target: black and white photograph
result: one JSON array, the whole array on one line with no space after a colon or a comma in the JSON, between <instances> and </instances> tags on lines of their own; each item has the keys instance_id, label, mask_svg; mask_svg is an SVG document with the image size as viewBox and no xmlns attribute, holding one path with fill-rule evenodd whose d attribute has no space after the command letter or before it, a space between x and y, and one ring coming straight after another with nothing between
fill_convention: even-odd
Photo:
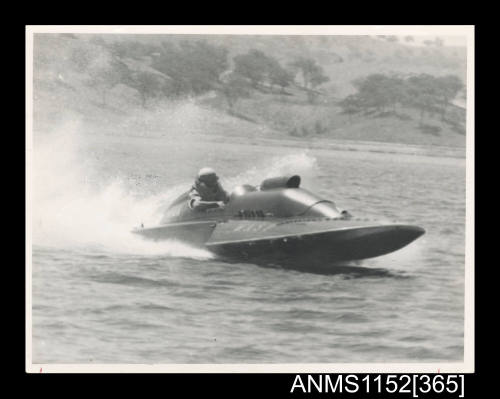
<instances>
[{"instance_id":1,"label":"black and white photograph","mask_svg":"<svg viewBox=\"0 0 500 399\"><path fill-rule=\"evenodd\" d=\"M26 372L274 372L390 372L474 372L474 97L474 26L455 25L313 26L26 26Z\"/></svg>"}]
</instances>

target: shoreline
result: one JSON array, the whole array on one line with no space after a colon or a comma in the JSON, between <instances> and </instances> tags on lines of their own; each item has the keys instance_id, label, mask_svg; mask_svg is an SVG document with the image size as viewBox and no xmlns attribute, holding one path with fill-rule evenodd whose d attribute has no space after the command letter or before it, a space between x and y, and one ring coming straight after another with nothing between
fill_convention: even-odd
<instances>
[{"instance_id":1,"label":"shoreline","mask_svg":"<svg viewBox=\"0 0 500 399\"><path fill-rule=\"evenodd\" d=\"M126 133L117 134L108 130L86 129L86 134L79 134L81 138L87 136L92 138L103 137L127 140L150 140L161 142L168 140L182 141L193 140L197 142L277 147L286 148L295 148L307 150L319 150L349 152L360 152L431 157L439 157L459 159L466 159L466 147L410 144L390 142L315 138L306 140L284 137L272 137L261 135L250 137L239 135L229 136L213 134L186 133L181 136L177 136L155 130L149 131L147 135ZM36 142L36 136L40 137L51 134L46 130L33 130L33 137Z\"/></svg>"}]
</instances>

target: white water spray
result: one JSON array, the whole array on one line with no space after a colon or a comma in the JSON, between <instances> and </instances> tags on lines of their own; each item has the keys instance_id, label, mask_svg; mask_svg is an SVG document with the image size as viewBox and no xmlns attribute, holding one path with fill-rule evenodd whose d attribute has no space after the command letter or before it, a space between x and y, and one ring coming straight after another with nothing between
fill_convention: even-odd
<instances>
[{"instance_id":1,"label":"white water spray","mask_svg":"<svg viewBox=\"0 0 500 399\"><path fill-rule=\"evenodd\" d=\"M172 241L154 242L148 241L131 233L132 228L138 226L141 222L148 226L156 225L161 218L162 208L192 185L190 181L177 185L157 194L145 198L130 189L122 179L116 178L105 182L93 166L87 152L83 151L86 138L79 134L78 126L72 121L46 137L40 137L34 146L33 163L33 186L32 204L33 214L33 244L53 247L91 249L123 254L144 255L163 255L203 259L213 257L208 251L191 247L186 244ZM267 166L254 167L233 177L229 176L222 176L222 183L228 191L240 183L259 184L263 179L291 173L310 174L317 167L315 159L303 152L290 154L272 159Z\"/></svg>"},{"instance_id":2,"label":"white water spray","mask_svg":"<svg viewBox=\"0 0 500 399\"><path fill-rule=\"evenodd\" d=\"M208 258L212 255L207 251L190 247L183 243L171 241L159 243L146 241L131 233L132 228L142 222L152 224L157 222L160 205L179 194L182 188L174 187L162 193L142 199L128 189L119 178L98 186L94 183L98 177L88 161L84 159L81 150L82 137L78 135L76 126L72 122L34 145L33 164L33 186L32 204L33 214L33 244L53 247L74 248L89 248L123 254L156 255L166 255L197 258Z\"/></svg>"}]
</instances>

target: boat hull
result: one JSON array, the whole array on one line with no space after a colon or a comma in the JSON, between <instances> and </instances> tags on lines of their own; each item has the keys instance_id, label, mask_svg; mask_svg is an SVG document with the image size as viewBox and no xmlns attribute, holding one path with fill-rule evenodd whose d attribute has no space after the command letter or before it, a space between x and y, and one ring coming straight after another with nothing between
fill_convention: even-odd
<instances>
[{"instance_id":1,"label":"boat hull","mask_svg":"<svg viewBox=\"0 0 500 399\"><path fill-rule=\"evenodd\" d=\"M313 257L316 261L331 262L366 259L388 254L404 247L422 235L426 231L417 226L398 224L368 225L350 221L309 221L299 220L283 222L229 220L220 222L210 221L169 224L148 229L139 229L135 232L147 238L158 241L171 239L183 241L196 246L203 247L222 257L255 260L261 259L279 261L290 259L305 259Z\"/></svg>"},{"instance_id":2,"label":"boat hull","mask_svg":"<svg viewBox=\"0 0 500 399\"><path fill-rule=\"evenodd\" d=\"M281 261L292 258L305 260L313 258L317 262L334 262L352 260L358 260L376 257L396 251L404 247L426 232L420 227L407 225L386 225L382 226L371 226L344 228L306 234L264 238L234 242L217 242L207 243L207 249L221 256L233 258L254 259Z\"/></svg>"}]
</instances>

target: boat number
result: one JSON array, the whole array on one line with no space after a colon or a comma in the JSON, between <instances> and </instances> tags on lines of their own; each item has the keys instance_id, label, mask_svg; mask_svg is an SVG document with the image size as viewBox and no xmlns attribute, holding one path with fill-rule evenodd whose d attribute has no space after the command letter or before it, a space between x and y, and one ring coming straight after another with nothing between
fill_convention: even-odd
<instances>
[{"instance_id":1,"label":"boat number","mask_svg":"<svg viewBox=\"0 0 500 399\"><path fill-rule=\"evenodd\" d=\"M273 226L267 223L268 222L262 223L257 223L259 222L255 223L245 224L240 224L234 227L233 231L238 232L259 232L265 231L268 229L272 227Z\"/></svg>"},{"instance_id":2,"label":"boat number","mask_svg":"<svg viewBox=\"0 0 500 399\"><path fill-rule=\"evenodd\" d=\"M236 216L242 218L261 218L265 217L265 215L263 211L261 210L239 210Z\"/></svg>"}]
</instances>

